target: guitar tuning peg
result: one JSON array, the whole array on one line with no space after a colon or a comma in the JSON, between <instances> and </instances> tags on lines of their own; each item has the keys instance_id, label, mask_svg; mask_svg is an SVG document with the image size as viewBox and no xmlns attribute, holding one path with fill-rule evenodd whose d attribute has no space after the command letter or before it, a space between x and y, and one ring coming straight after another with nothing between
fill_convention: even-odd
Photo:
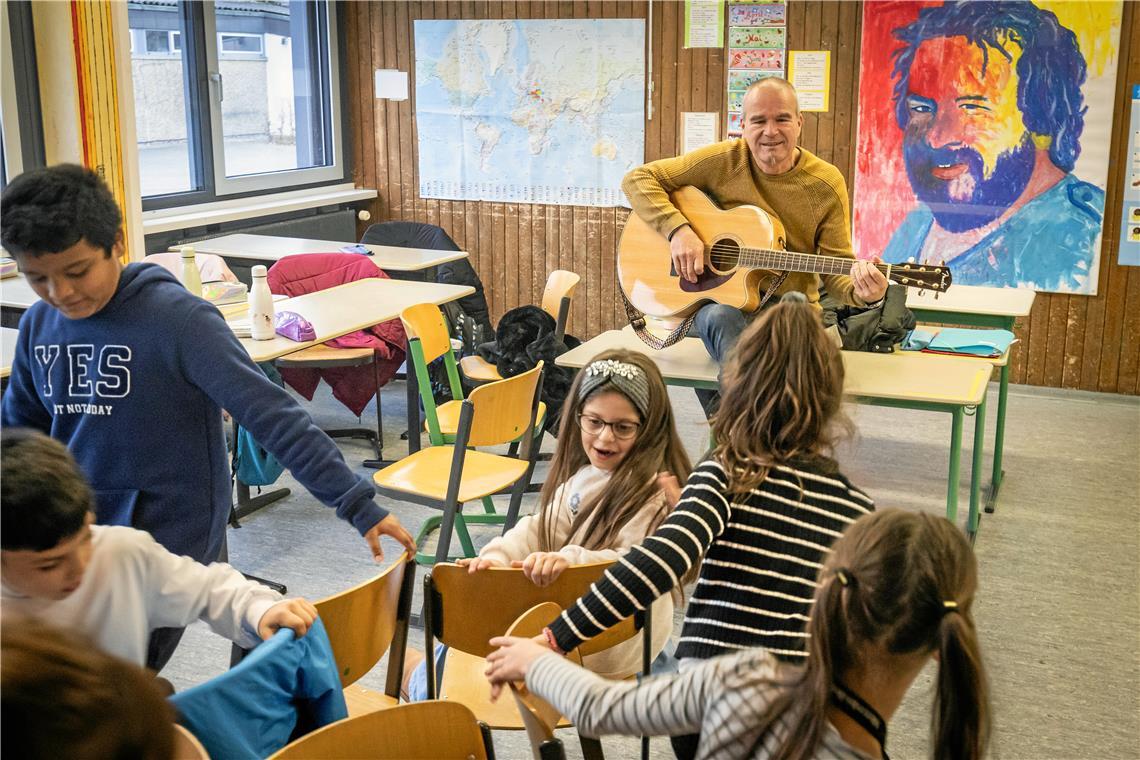
<instances>
[{"instance_id":1,"label":"guitar tuning peg","mask_svg":"<svg viewBox=\"0 0 1140 760\"><path fill-rule=\"evenodd\" d=\"M907 262L912 264L915 263L915 258L912 256L907 259Z\"/></svg>"}]
</instances>

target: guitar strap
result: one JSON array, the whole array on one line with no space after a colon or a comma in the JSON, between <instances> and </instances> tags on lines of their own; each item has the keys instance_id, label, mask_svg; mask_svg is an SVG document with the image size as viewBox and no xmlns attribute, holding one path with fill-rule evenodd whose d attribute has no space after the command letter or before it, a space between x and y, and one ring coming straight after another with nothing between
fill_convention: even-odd
<instances>
[{"instance_id":1,"label":"guitar strap","mask_svg":"<svg viewBox=\"0 0 1140 760\"><path fill-rule=\"evenodd\" d=\"M647 327L645 315L630 303L623 290L619 284L618 291L621 296L626 315L635 334L647 345L656 350L661 350L673 345L687 335L691 328L696 316L697 311L687 317L664 338L660 338L650 332ZM787 278L788 272L784 271L771 283L762 296L758 309L763 308L769 301L776 290Z\"/></svg>"}]
</instances>

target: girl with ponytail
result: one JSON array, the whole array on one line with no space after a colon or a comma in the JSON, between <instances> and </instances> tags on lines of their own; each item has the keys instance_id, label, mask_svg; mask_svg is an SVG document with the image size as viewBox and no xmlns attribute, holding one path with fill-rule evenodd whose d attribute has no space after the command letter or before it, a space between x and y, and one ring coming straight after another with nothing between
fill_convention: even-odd
<instances>
[{"instance_id":1,"label":"girl with ponytail","mask_svg":"<svg viewBox=\"0 0 1140 760\"><path fill-rule=\"evenodd\" d=\"M987 684L971 611L977 584L977 564L966 538L945 518L890 509L859 518L835 544L820 572L808 628L811 635L807 660L799 665L781 662L765 649L753 649L714 658L678 674L633 682L606 682L529 639L505 637L491 641L502 648L488 656L488 674L493 684L525 679L528 688L554 705L586 735L675 735L701 731L697 757L787 760L887 758L887 724L916 677L933 656L938 660L937 690L933 708L931 745L934 760L980 760L987 749L990 725Z\"/></svg>"}]
</instances>

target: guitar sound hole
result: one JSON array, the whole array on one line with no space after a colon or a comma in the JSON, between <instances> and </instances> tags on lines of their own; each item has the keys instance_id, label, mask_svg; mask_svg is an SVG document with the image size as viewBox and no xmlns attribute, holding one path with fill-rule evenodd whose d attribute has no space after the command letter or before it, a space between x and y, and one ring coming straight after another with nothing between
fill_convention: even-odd
<instances>
[{"instance_id":1,"label":"guitar sound hole","mask_svg":"<svg viewBox=\"0 0 1140 760\"><path fill-rule=\"evenodd\" d=\"M709 261L712 269L718 273L724 273L735 269L739 262L740 246L738 242L728 238L715 241L710 248Z\"/></svg>"}]
</instances>

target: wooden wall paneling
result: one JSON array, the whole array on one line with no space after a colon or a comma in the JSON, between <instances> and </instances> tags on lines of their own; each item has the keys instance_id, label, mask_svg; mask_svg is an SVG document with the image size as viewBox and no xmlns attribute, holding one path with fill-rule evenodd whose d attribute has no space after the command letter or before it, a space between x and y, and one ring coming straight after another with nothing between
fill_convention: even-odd
<instances>
[{"instance_id":1,"label":"wooden wall paneling","mask_svg":"<svg viewBox=\"0 0 1140 760\"><path fill-rule=\"evenodd\" d=\"M590 283L588 220L587 208L580 206L572 206L573 241L572 246L572 265L566 268L578 274L585 285L582 295L588 295L592 292L589 287ZM588 306L591 299L587 298L575 298L572 305L573 321L579 331L588 333Z\"/></svg>"},{"instance_id":2,"label":"wooden wall paneling","mask_svg":"<svg viewBox=\"0 0 1140 760\"><path fill-rule=\"evenodd\" d=\"M520 243L520 209L527 204L504 204L504 222L505 234L503 247L504 255L502 267L504 275L505 299L505 308L509 310L524 304L528 299L521 298L520 287L520 265L524 255Z\"/></svg>"},{"instance_id":3,"label":"wooden wall paneling","mask_svg":"<svg viewBox=\"0 0 1140 760\"><path fill-rule=\"evenodd\" d=\"M371 92L367 98L372 114L372 131L375 161L375 173L380 203L378 220L389 218L400 212L393 208L391 181L388 171L388 160L386 122L386 101L374 98ZM371 54L368 58L369 63L368 76L371 79L373 70L380 67L384 50L383 31L384 14L375 5L369 4L371 11L367 16L369 24L369 38L371 42Z\"/></svg>"},{"instance_id":4,"label":"wooden wall paneling","mask_svg":"<svg viewBox=\"0 0 1140 760\"><path fill-rule=\"evenodd\" d=\"M353 157L353 184L359 187L377 187L373 173L375 164L371 151L374 145L371 139L364 139L365 124L370 123L367 107L371 99L360 83L360 74L367 69L349 62L354 56L370 57L371 43L360 40L360 31L369 29L367 25L360 22L360 15L368 16L369 6L363 2L344 5L342 11L345 15L345 38L347 51L359 51L353 55L346 55L341 60L341 66L345 76L347 101L345 107L349 109L349 122L352 139L351 149ZM374 206L370 211L376 213Z\"/></svg>"},{"instance_id":5,"label":"wooden wall paneling","mask_svg":"<svg viewBox=\"0 0 1140 760\"><path fill-rule=\"evenodd\" d=\"M601 221L601 209L597 207L589 207L586 211L586 272L587 292L593 295L588 305L584 299L574 299L581 304L586 316L587 334L594 335L601 333L601 314L606 303L602 281L602 260L605 254L601 247L600 225Z\"/></svg>"},{"instance_id":6,"label":"wooden wall paneling","mask_svg":"<svg viewBox=\"0 0 1140 760\"><path fill-rule=\"evenodd\" d=\"M839 10L842 3L830 0L821 4L819 45L816 49L830 51L830 82L832 86L832 100L827 111L818 114L817 125L817 154L829 162L835 163L836 126L834 92L835 74L838 60Z\"/></svg>"},{"instance_id":7,"label":"wooden wall paneling","mask_svg":"<svg viewBox=\"0 0 1140 760\"><path fill-rule=\"evenodd\" d=\"M1070 295L1054 294L1049 298L1048 319L1048 340L1045 347L1045 359L1044 374L1042 378L1043 384L1053 387L1059 387L1061 383L1063 366L1066 325Z\"/></svg>"},{"instance_id":8,"label":"wooden wall paneling","mask_svg":"<svg viewBox=\"0 0 1140 760\"><path fill-rule=\"evenodd\" d=\"M653 64L647 83L646 117L644 158L647 162L661 157L661 112L659 106L663 96L662 67L660 63L660 52L663 38L660 14L661 3L650 0L645 4L647 14L651 5L654 16L652 29L646 28L647 48L647 67L650 60Z\"/></svg>"},{"instance_id":9,"label":"wooden wall paneling","mask_svg":"<svg viewBox=\"0 0 1140 760\"><path fill-rule=\"evenodd\" d=\"M677 155L678 147L676 136L677 112L677 70L679 58L678 41L684 8L683 4L675 3L659 3L655 5L655 26L660 24L661 32L661 44L659 48L657 65L661 70L661 87L658 102L657 113L660 119L658 153L653 159Z\"/></svg>"},{"instance_id":10,"label":"wooden wall paneling","mask_svg":"<svg viewBox=\"0 0 1140 760\"><path fill-rule=\"evenodd\" d=\"M854 178L853 163L856 126L856 114L854 88L857 82L857 63L859 55L859 38L843 32L855 28L856 20L861 17L860 6L855 3L839 3L839 13L836 46L832 56L832 98L831 107L834 114L834 131L833 162L847 178Z\"/></svg>"},{"instance_id":11,"label":"wooden wall paneling","mask_svg":"<svg viewBox=\"0 0 1140 760\"><path fill-rule=\"evenodd\" d=\"M1134 394L1140 393L1140 267L1127 267L1128 282L1120 347L1121 354L1116 392Z\"/></svg>"}]
</instances>

